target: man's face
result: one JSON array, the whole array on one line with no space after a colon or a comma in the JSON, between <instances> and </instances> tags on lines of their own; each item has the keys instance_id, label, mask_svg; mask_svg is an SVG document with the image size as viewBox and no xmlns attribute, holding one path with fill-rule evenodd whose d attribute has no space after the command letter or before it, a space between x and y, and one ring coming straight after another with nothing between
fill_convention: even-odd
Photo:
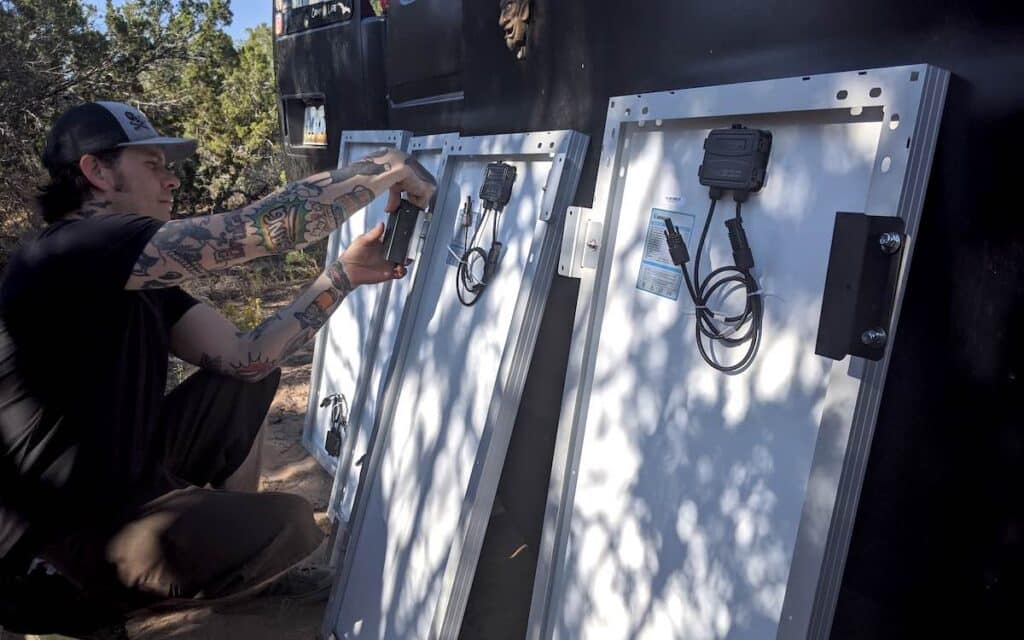
<instances>
[{"instance_id":1,"label":"man's face","mask_svg":"<svg viewBox=\"0 0 1024 640\"><path fill-rule=\"evenodd\" d=\"M98 194L100 198L111 201L118 211L138 214L164 221L169 221L174 200L173 191L180 186L180 182L174 173L168 169L163 149L156 146L125 147L119 159L111 169L112 173L111 187Z\"/></svg>"},{"instance_id":2,"label":"man's face","mask_svg":"<svg viewBox=\"0 0 1024 640\"><path fill-rule=\"evenodd\" d=\"M526 29L530 11L529 0L501 0L499 24L504 31L505 42L509 50L514 52L525 44Z\"/></svg>"}]
</instances>

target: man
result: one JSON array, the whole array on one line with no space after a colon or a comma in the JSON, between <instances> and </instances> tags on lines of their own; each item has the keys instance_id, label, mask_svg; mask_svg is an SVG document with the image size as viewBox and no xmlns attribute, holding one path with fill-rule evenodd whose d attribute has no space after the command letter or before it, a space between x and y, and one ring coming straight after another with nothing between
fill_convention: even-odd
<instances>
[{"instance_id":1,"label":"man","mask_svg":"<svg viewBox=\"0 0 1024 640\"><path fill-rule=\"evenodd\" d=\"M103 102L75 106L54 123L42 158L52 181L40 191L39 204L48 227L11 260L0 288L0 592L0 603L27 584L14 579L39 557L67 578L85 611L123 613L155 605L215 601L253 592L283 575L318 547L322 537L313 520L311 505L296 495L222 490L256 488L249 458L279 381L278 364L310 339L354 288L402 277L406 269L384 260L381 224L357 239L289 306L250 332L239 332L219 313L178 288L190 279L264 256L304 247L325 237L378 195L389 192L388 211L396 210L403 192L414 205L426 206L437 185L418 162L395 150L382 150L347 167L296 182L246 208L226 213L171 221L173 193L180 183L167 165L193 154L195 142L160 136L141 112L125 104ZM168 353L202 368L164 398ZM322 581L299 589L323 590Z\"/></svg>"}]
</instances>

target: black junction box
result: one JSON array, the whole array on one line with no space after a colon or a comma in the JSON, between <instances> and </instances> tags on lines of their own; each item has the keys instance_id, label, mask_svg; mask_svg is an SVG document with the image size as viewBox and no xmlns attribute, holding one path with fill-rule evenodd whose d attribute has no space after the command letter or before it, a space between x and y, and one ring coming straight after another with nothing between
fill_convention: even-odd
<instances>
[{"instance_id":1,"label":"black junction box","mask_svg":"<svg viewBox=\"0 0 1024 640\"><path fill-rule=\"evenodd\" d=\"M698 172L700 183L705 186L734 191L755 192L761 189L765 180L767 164L771 149L772 139L771 131L745 128L741 125L733 125L733 128L712 130L704 142L705 155Z\"/></svg>"},{"instance_id":2,"label":"black junction box","mask_svg":"<svg viewBox=\"0 0 1024 640\"><path fill-rule=\"evenodd\" d=\"M479 197L483 202L485 208L495 210L500 212L510 200L512 188L517 176L516 167L502 162L493 162L487 165L483 183L479 192Z\"/></svg>"}]
</instances>

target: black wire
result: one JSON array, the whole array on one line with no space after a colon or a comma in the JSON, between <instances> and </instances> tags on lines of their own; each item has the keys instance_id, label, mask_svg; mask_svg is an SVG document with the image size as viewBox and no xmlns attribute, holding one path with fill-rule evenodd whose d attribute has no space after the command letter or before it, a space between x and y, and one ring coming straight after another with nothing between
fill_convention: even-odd
<instances>
[{"instance_id":1,"label":"black wire","mask_svg":"<svg viewBox=\"0 0 1024 640\"><path fill-rule=\"evenodd\" d=\"M476 246L481 230L485 227L488 211L493 216L492 237L492 243L497 241L497 212L490 209L484 209L480 222L475 229L471 244L468 239L468 226L465 231L465 250L459 261L456 273L456 287L458 298L463 305L469 307L475 305L488 283L477 280L472 274L472 264L481 259L486 262L487 254L482 247ZM478 256L477 260L473 260L474 256Z\"/></svg>"},{"instance_id":2,"label":"black wire","mask_svg":"<svg viewBox=\"0 0 1024 640\"><path fill-rule=\"evenodd\" d=\"M711 366L722 373L736 373L746 369L756 356L761 340L763 325L763 304L756 280L749 270L730 265L714 269L702 282L700 278L700 265L704 247L717 201L713 196L699 242L694 262L692 279L686 268L682 269L688 290L695 306L696 318L696 341L701 357ZM743 288L747 295L742 313L726 317L719 323L714 314L707 308L708 302L719 291L731 283ZM731 365L722 365L707 352L716 342L733 349L747 343L743 358ZM742 222L741 203L736 201L736 219Z\"/></svg>"}]
</instances>

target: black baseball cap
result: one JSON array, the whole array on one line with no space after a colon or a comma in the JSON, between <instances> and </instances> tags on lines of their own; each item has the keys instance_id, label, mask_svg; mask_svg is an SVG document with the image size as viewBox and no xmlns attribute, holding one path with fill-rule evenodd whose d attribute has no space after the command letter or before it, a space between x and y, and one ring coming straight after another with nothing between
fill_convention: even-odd
<instances>
[{"instance_id":1,"label":"black baseball cap","mask_svg":"<svg viewBox=\"0 0 1024 640\"><path fill-rule=\"evenodd\" d=\"M191 156L195 151L198 144L194 140L163 136L157 132L144 114L130 105L114 102L92 102L73 107L60 116L50 131L42 158L43 165L52 173L59 168L77 164L83 155L132 146L153 145L163 149L168 162L176 162Z\"/></svg>"}]
</instances>

